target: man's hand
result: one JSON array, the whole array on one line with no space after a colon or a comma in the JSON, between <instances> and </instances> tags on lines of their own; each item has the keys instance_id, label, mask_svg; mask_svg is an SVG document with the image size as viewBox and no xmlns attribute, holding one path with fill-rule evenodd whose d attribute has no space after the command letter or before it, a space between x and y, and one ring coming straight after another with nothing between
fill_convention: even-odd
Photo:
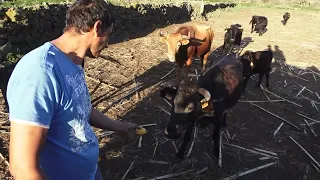
<instances>
[{"instance_id":1,"label":"man's hand","mask_svg":"<svg viewBox=\"0 0 320 180\"><path fill-rule=\"evenodd\" d=\"M117 132L125 133L131 141L132 140L136 137L136 129L140 126L136 125L138 124L121 122L114 120L113 120L106 116L105 115L94 108L92 108L92 110L90 118L90 124L95 127L102 129L106 129L111 130Z\"/></svg>"},{"instance_id":2,"label":"man's hand","mask_svg":"<svg viewBox=\"0 0 320 180\"><path fill-rule=\"evenodd\" d=\"M137 136L136 133L136 129L140 127L139 126L133 123L122 123L121 128L120 126L120 131L126 134L129 139L132 140Z\"/></svg>"}]
</instances>

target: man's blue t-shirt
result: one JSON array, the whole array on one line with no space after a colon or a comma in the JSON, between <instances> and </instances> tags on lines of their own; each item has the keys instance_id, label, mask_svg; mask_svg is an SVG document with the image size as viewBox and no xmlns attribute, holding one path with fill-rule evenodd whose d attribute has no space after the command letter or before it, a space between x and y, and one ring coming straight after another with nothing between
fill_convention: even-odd
<instances>
[{"instance_id":1,"label":"man's blue t-shirt","mask_svg":"<svg viewBox=\"0 0 320 180\"><path fill-rule=\"evenodd\" d=\"M99 148L97 139L89 123L89 119L91 111L91 105L90 96L86 85L84 72L82 68L73 63L65 54L49 42L33 50L24 56L17 64L8 82L7 95L9 106L9 117L11 121L49 128L46 141L40 153L40 165L49 180L94 180L97 167L99 152Z\"/></svg>"}]
</instances>

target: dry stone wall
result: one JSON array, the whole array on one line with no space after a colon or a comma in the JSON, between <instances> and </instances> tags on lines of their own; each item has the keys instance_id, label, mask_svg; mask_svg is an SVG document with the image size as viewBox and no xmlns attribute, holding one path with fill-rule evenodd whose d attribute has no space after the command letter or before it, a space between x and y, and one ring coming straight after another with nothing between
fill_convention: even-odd
<instances>
[{"instance_id":1,"label":"dry stone wall","mask_svg":"<svg viewBox=\"0 0 320 180\"><path fill-rule=\"evenodd\" d=\"M67 3L55 4L42 3L31 7L10 7L8 8L0 7L0 64L2 64L13 62L20 58L22 55L39 46L45 42L58 37L62 32L65 25L65 15L69 5ZM120 42L125 40L144 36L156 29L164 27L170 24L187 22L193 19L197 16L194 6L190 6L186 3L182 3L180 4L166 4L162 5L140 4L129 4L125 6L121 5L109 4L110 9L116 18L115 26L116 30L115 37L111 40L110 44ZM212 10L227 7L231 4L218 4L214 5L211 5L204 9Z\"/></svg>"}]
</instances>

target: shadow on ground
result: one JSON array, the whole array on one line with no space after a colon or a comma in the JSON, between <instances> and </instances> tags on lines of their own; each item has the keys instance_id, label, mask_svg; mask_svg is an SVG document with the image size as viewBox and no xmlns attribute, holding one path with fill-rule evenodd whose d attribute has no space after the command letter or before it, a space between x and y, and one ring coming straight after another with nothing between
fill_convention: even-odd
<instances>
[{"instance_id":1,"label":"shadow on ground","mask_svg":"<svg viewBox=\"0 0 320 180\"><path fill-rule=\"evenodd\" d=\"M310 99L319 108L320 102L315 93L320 86L317 82L320 78L319 70L312 66L306 69L301 69L286 64L284 55L279 46L274 46L275 61L272 65L272 72L270 76L270 83L271 91L280 97L274 96L266 92L267 96L274 101L283 98L296 104L295 105L286 101L280 102L268 102L262 89L254 87L258 80L255 76L249 81L246 91L238 104L230 110L228 121L228 129L234 139L229 142L250 149L254 147L272 151L277 153L279 158L277 165L247 175L240 179L301 179L305 174L305 170L308 165L309 172L306 176L312 179L319 179L319 175L310 162L310 160L302 151L289 137L293 138L303 146L316 159L320 159L319 147L315 146L320 143L313 135L306 125L301 116L297 112L309 117L308 121L314 129L320 128L319 124L313 122L320 117L319 111L312 105ZM138 148L138 138L133 142L129 142L121 136L114 134L109 142L104 144L101 149L99 165L101 166L103 176L107 179L120 179L134 160L134 165L126 177L130 179L139 178L145 179L170 174L178 173L193 169L195 172L207 167L209 169L196 177L191 173L178 176L174 179L216 179L229 176L259 166L276 161L275 159L259 160L260 156L225 145L223 147L223 168L218 167L216 162L212 157L212 140L211 136L212 126L199 130L194 147L190 156L180 163L175 160L175 152L171 142L163 137L163 130L170 116L163 111L159 107L171 112L169 105L159 97L157 87L150 96L145 97L130 111L122 119L126 121L142 124L156 123L157 125L145 128L149 131L142 139L142 147ZM162 62L157 66L150 69L138 78L143 82L145 87L149 87L160 82L161 77L176 65L172 63ZM280 119L255 107L246 101L261 101L259 102L251 102L280 117L285 119L299 127L299 130L285 123L274 138L273 133L282 122ZM166 77L164 81L174 81L175 72ZM303 86L308 87L297 97ZM266 79L262 82L263 88ZM196 67L199 71L200 66Z\"/></svg>"}]
</instances>

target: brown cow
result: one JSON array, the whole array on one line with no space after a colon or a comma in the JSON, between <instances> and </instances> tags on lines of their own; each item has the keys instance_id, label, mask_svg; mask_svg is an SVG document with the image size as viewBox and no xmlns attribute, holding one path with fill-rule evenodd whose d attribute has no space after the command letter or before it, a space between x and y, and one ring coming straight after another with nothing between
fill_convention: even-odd
<instances>
[{"instance_id":1,"label":"brown cow","mask_svg":"<svg viewBox=\"0 0 320 180\"><path fill-rule=\"evenodd\" d=\"M168 55L168 60L172 62L176 62L178 67L177 78L180 74L182 66L185 65L189 71L189 68L192 63L194 57L200 57L202 69L201 73L205 72L207 61L212 49L212 44L214 37L214 33L212 29L208 26L204 25L191 25L189 26L182 26L178 28L175 32L170 34L159 31L160 41L167 44L168 50L167 57ZM178 77L177 81L180 79Z\"/></svg>"}]
</instances>

